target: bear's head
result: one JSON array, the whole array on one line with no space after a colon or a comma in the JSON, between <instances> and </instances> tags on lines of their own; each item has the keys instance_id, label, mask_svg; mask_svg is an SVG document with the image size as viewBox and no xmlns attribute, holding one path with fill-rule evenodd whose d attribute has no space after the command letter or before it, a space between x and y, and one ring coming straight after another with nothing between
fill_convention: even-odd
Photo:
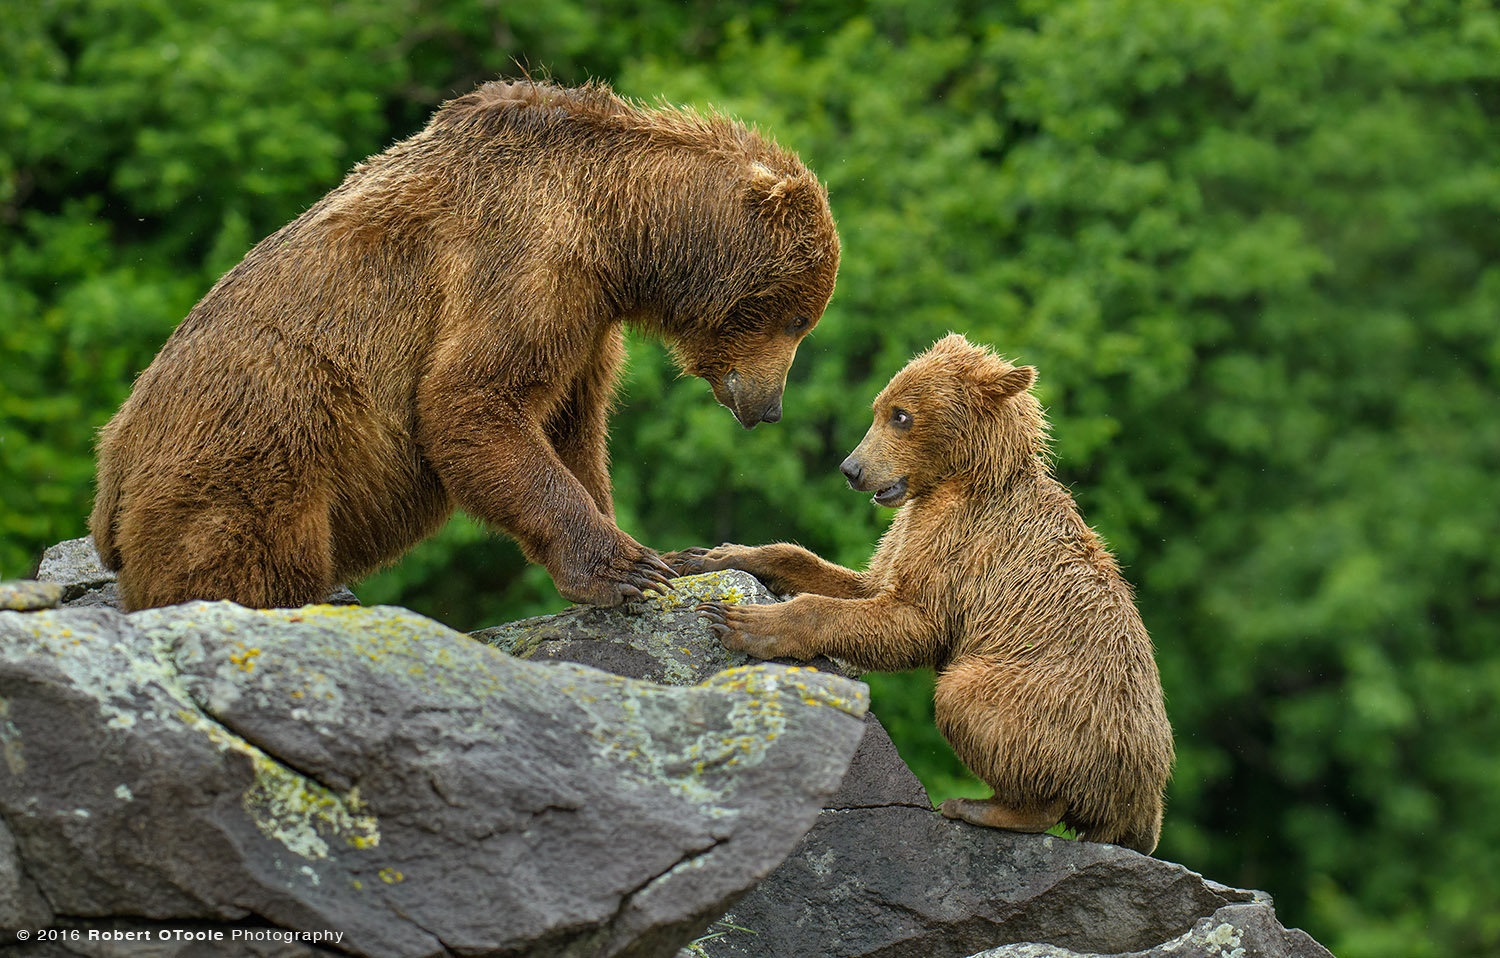
<instances>
[{"instance_id":1,"label":"bear's head","mask_svg":"<svg viewBox=\"0 0 1500 958\"><path fill-rule=\"evenodd\" d=\"M781 419L783 390L798 347L821 317L832 294L839 261L839 244L823 185L795 159L783 158L783 169L775 170L761 162L751 163L734 199L715 226L720 263L715 274L689 283L695 295L678 297L679 304L691 303L704 321L692 324L674 323L673 348L685 373L706 379L720 404L728 407L745 428Z\"/></svg>"},{"instance_id":2,"label":"bear's head","mask_svg":"<svg viewBox=\"0 0 1500 958\"><path fill-rule=\"evenodd\" d=\"M897 373L874 401L874 424L840 468L854 490L873 492L876 504L895 507L924 495L944 480L962 476L968 486L998 484L1043 450L1047 431L1040 406L1030 392L1036 373L1032 366L1018 366L952 333L915 358Z\"/></svg>"}]
</instances>

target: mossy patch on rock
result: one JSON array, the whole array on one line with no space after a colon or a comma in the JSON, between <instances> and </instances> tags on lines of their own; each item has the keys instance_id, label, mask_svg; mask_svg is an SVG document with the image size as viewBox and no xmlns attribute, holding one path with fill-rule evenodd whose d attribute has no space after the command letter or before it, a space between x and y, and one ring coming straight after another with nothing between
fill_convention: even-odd
<instances>
[{"instance_id":1,"label":"mossy patch on rock","mask_svg":"<svg viewBox=\"0 0 1500 958\"><path fill-rule=\"evenodd\" d=\"M55 608L62 602L64 590L60 583L40 582L33 580L14 580L0 583L0 610L21 611L35 611Z\"/></svg>"}]
</instances>

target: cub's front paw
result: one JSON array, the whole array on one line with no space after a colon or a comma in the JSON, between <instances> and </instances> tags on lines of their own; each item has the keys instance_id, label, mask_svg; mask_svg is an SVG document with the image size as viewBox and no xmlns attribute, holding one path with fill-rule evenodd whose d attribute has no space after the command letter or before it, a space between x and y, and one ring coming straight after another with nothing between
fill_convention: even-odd
<instances>
[{"instance_id":1,"label":"cub's front paw","mask_svg":"<svg viewBox=\"0 0 1500 958\"><path fill-rule=\"evenodd\" d=\"M713 548L695 547L665 554L661 557L680 575L687 575L711 572L741 567L735 563L747 550L742 545L724 544Z\"/></svg>"},{"instance_id":2,"label":"cub's front paw","mask_svg":"<svg viewBox=\"0 0 1500 958\"><path fill-rule=\"evenodd\" d=\"M750 606L706 601L695 608L708 622L709 628L714 631L726 648L763 659L788 657L802 658L789 640L775 635L775 608L766 606Z\"/></svg>"}]
</instances>

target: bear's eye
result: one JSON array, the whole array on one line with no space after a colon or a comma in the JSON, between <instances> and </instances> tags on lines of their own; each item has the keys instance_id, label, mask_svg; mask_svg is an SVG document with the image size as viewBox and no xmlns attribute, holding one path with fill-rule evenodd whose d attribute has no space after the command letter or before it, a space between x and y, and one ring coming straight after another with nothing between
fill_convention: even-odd
<instances>
[{"instance_id":1,"label":"bear's eye","mask_svg":"<svg viewBox=\"0 0 1500 958\"><path fill-rule=\"evenodd\" d=\"M809 327L810 323L810 319L805 316L797 316L788 323L787 330L788 333L794 335L801 332Z\"/></svg>"},{"instance_id":2,"label":"bear's eye","mask_svg":"<svg viewBox=\"0 0 1500 958\"><path fill-rule=\"evenodd\" d=\"M891 422L894 427L905 430L910 428L913 422L912 416L906 411L898 407L892 409L891 418Z\"/></svg>"}]
</instances>

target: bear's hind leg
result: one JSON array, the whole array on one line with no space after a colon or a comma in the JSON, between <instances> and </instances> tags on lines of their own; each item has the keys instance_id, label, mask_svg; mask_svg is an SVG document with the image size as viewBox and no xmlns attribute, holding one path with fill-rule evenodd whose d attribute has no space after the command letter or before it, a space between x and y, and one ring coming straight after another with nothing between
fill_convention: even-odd
<instances>
[{"instance_id":1,"label":"bear's hind leg","mask_svg":"<svg viewBox=\"0 0 1500 958\"><path fill-rule=\"evenodd\" d=\"M946 818L962 820L977 825L1025 833L1037 833L1046 831L1060 821L1066 809L1066 800L1058 799L1045 806L1034 808L1017 807L1002 802L994 798L983 800L954 798L943 801L939 810Z\"/></svg>"},{"instance_id":2,"label":"bear's hind leg","mask_svg":"<svg viewBox=\"0 0 1500 958\"><path fill-rule=\"evenodd\" d=\"M263 511L225 497L213 504L200 500L190 505L181 502L161 504L157 510L144 510L137 522L129 522L122 540L127 547L120 579L125 608L132 611L196 600L229 600L253 608L294 607L322 601L333 585L333 562L327 502L322 496L286 502Z\"/></svg>"}]
</instances>

